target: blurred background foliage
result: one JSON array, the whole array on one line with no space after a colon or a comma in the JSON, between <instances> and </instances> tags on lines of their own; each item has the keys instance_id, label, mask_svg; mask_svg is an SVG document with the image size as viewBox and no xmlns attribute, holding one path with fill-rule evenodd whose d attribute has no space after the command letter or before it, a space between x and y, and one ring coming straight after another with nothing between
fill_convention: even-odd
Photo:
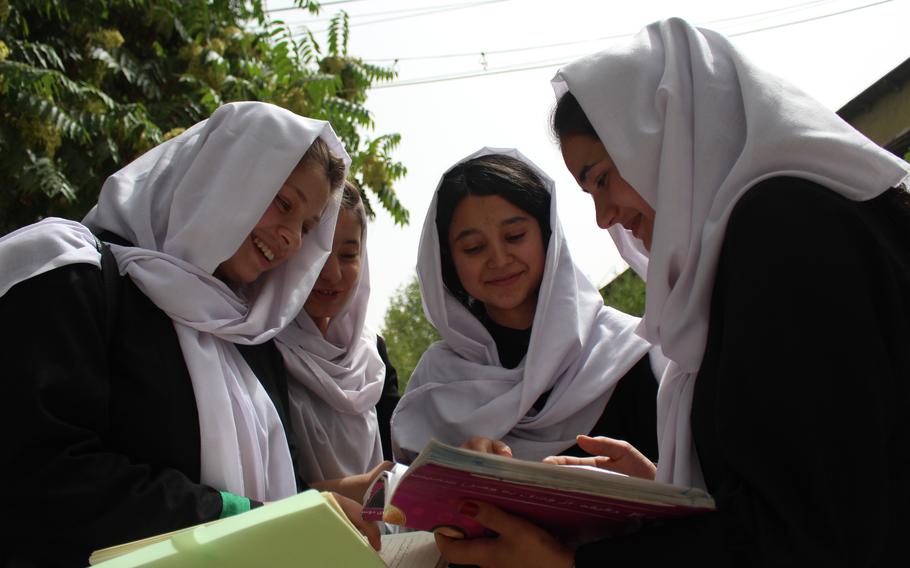
<instances>
[{"instance_id":1,"label":"blurred background foliage","mask_svg":"<svg viewBox=\"0 0 910 568\"><path fill-rule=\"evenodd\" d=\"M157 144L210 115L222 103L241 100L268 101L309 117L330 121L353 157L352 177L359 183L371 218L378 206L386 209L399 225L408 223L408 212L397 199L393 184L407 172L391 155L400 138L396 133L367 137L375 123L365 104L370 86L396 77L393 69L370 64L348 53L348 15L341 10L332 17L325 45L319 44L311 31L293 31L283 21L270 18L259 0L0 0L0 235L50 215L80 219L94 203L106 177ZM296 5L314 14L319 12L319 2L296 0Z\"/></svg>"}]
</instances>

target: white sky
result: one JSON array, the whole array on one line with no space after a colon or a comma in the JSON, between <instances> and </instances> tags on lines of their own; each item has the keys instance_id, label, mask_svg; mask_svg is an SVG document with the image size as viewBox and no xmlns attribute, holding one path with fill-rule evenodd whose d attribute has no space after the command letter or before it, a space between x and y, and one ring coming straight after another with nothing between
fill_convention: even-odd
<instances>
[{"instance_id":1,"label":"white sky","mask_svg":"<svg viewBox=\"0 0 910 568\"><path fill-rule=\"evenodd\" d=\"M350 14L349 53L369 61L389 65L397 58L398 79L371 91L366 105L376 119L376 129L367 136L398 132L403 140L393 156L408 168L409 174L396 185L398 197L411 213L411 225L399 228L383 210L369 228L368 252L373 283L367 324L380 329L390 297L414 275L419 236L428 204L441 174L455 162L483 146L516 147L556 180L559 212L573 257L592 281L601 286L625 268L606 232L596 228L592 205L568 174L548 131L547 118L555 99L549 82L560 65L629 36L656 19L676 16L727 34L742 51L760 65L794 83L832 109L837 109L910 56L910 40L906 34L910 20L910 0L725 0L636 0L625 2L605 0L346 0L326 0L318 17L298 11L274 11L271 17L283 19L295 29L306 24L323 43L329 17L342 8ZM292 5L291 0L269 0L269 10ZM423 82L462 74L481 75L457 80Z\"/></svg>"}]
</instances>

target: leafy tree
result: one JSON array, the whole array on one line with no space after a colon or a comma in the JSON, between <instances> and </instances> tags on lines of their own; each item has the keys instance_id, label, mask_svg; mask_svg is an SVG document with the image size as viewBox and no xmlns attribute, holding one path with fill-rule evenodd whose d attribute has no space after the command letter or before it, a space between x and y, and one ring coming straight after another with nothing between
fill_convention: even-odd
<instances>
[{"instance_id":1,"label":"leafy tree","mask_svg":"<svg viewBox=\"0 0 910 568\"><path fill-rule=\"evenodd\" d=\"M399 392L404 392L411 375L420 357L432 343L441 339L437 331L425 318L418 281L415 275L410 282L400 288L392 298L385 316L382 334L387 344L390 360L397 370L399 383Z\"/></svg>"},{"instance_id":2,"label":"leafy tree","mask_svg":"<svg viewBox=\"0 0 910 568\"><path fill-rule=\"evenodd\" d=\"M604 299L605 304L632 315L639 316L644 315L645 303L645 283L633 270L627 269L599 291Z\"/></svg>"},{"instance_id":3,"label":"leafy tree","mask_svg":"<svg viewBox=\"0 0 910 568\"><path fill-rule=\"evenodd\" d=\"M320 46L310 31L297 38L282 21L270 19L258 0L0 0L0 234L50 215L80 219L93 204L106 177L147 150L211 114L222 103L239 100L269 101L309 117L329 120L353 157L352 175L364 190L364 201L372 217L376 200L400 224L408 223L408 212L396 198L393 185L407 170L390 156L400 139L398 133L366 138L362 132L375 128L372 116L364 105L370 86L396 76L392 69L369 64L348 53L348 15L342 11L332 17L326 47ZM318 12L318 1L296 0L296 6Z\"/></svg>"}]
</instances>

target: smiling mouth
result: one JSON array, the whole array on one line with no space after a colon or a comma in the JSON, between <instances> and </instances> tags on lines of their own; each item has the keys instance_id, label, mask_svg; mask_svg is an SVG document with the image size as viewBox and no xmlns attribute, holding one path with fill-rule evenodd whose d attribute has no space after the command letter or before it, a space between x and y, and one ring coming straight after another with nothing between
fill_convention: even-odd
<instances>
[{"instance_id":1,"label":"smiling mouth","mask_svg":"<svg viewBox=\"0 0 910 568\"><path fill-rule=\"evenodd\" d=\"M316 295L316 296L322 299L331 300L337 298L340 293L340 290L320 290L318 289L313 291Z\"/></svg>"},{"instance_id":2,"label":"smiling mouth","mask_svg":"<svg viewBox=\"0 0 910 568\"><path fill-rule=\"evenodd\" d=\"M265 258L270 262L274 261L275 255L271 249L261 240L257 237L252 237L252 242Z\"/></svg>"},{"instance_id":3,"label":"smiling mouth","mask_svg":"<svg viewBox=\"0 0 910 568\"><path fill-rule=\"evenodd\" d=\"M495 286L506 286L510 285L516 281L521 276L522 272L519 272L502 278L492 279L487 281L487 285L488 284Z\"/></svg>"}]
</instances>

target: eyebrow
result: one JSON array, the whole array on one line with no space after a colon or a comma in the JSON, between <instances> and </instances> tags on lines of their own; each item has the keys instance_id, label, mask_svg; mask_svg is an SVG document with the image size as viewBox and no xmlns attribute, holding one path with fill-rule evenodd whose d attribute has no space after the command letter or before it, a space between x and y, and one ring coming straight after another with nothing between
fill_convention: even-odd
<instances>
[{"instance_id":1,"label":"eyebrow","mask_svg":"<svg viewBox=\"0 0 910 568\"><path fill-rule=\"evenodd\" d=\"M516 216L512 217L505 220L500 223L500 226L506 226L514 224L525 221L529 219L527 216L521 215ZM457 242L462 239L475 233L480 232L476 229L472 228L468 228L458 233L456 237L453 240L453 242Z\"/></svg>"},{"instance_id":2,"label":"eyebrow","mask_svg":"<svg viewBox=\"0 0 910 568\"><path fill-rule=\"evenodd\" d=\"M287 186L293 189L301 199L305 203L309 202L307 198L302 187L293 183L288 180L287 179L283 185Z\"/></svg>"}]
</instances>

